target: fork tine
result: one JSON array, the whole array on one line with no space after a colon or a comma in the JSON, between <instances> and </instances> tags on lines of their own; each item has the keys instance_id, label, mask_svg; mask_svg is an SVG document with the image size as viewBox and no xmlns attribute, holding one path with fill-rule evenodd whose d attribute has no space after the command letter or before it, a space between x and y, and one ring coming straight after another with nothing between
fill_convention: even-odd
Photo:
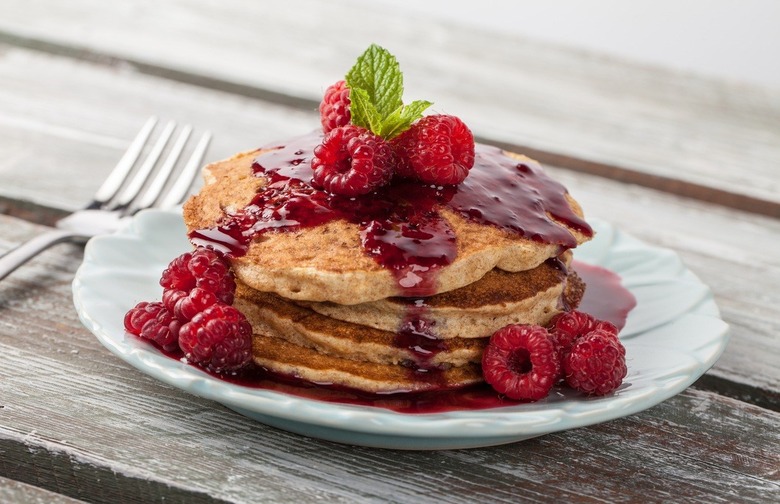
<instances>
[{"instance_id":1,"label":"fork tine","mask_svg":"<svg viewBox=\"0 0 780 504\"><path fill-rule=\"evenodd\" d=\"M199 171L202 162L211 139L211 133L205 132L201 137L185 167L182 170L173 186L167 193L158 206L162 208L167 208L175 206L182 202L185 197L188 193L191 186Z\"/></svg>"},{"instance_id":2,"label":"fork tine","mask_svg":"<svg viewBox=\"0 0 780 504\"><path fill-rule=\"evenodd\" d=\"M149 179L149 176L160 157L172 134L176 125L174 121L170 121L166 125L163 131L150 152L139 169L130 182L114 203L113 208L124 208L138 195L145 182Z\"/></svg>"},{"instance_id":3,"label":"fork tine","mask_svg":"<svg viewBox=\"0 0 780 504\"><path fill-rule=\"evenodd\" d=\"M155 176L152 182L140 198L138 198L131 203L127 213L131 214L141 209L151 207L160 195L165 185L170 178L173 171L190 136L192 129L191 125L186 125L179 134L167 157Z\"/></svg>"},{"instance_id":4,"label":"fork tine","mask_svg":"<svg viewBox=\"0 0 780 504\"><path fill-rule=\"evenodd\" d=\"M89 209L93 209L98 208L107 202L117 194L119 189L137 160L158 120L155 116L151 116L143 126L121 158L115 167L95 194L92 201L88 206Z\"/></svg>"}]
</instances>

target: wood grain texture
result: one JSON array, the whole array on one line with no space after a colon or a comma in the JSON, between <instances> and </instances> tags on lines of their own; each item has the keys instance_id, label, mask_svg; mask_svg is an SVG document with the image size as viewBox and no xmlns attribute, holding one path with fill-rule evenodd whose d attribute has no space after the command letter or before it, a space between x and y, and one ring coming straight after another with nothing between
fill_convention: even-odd
<instances>
[{"instance_id":1,"label":"wood grain texture","mask_svg":"<svg viewBox=\"0 0 780 504\"><path fill-rule=\"evenodd\" d=\"M217 133L210 146L208 159L215 160L230 156L239 150L257 147L264 142L309 131L316 126L313 112L306 113L258 101L122 71L108 71L100 65L81 63L0 45L0 75L3 81L0 96L0 197L31 202L46 206L73 210L86 203L118 160L148 116L157 114L163 122L174 118L179 124L192 123L196 136L207 129Z\"/></svg>"},{"instance_id":2,"label":"wood grain texture","mask_svg":"<svg viewBox=\"0 0 780 504\"><path fill-rule=\"evenodd\" d=\"M369 43L377 42L393 49L406 71L407 98L433 98L436 111L458 114L482 137L532 149L553 161L592 171L636 173L632 181L724 200L752 207L780 216L780 181L776 167L780 156L780 92L727 84L654 68L639 66L513 37L468 29L427 18L411 18L383 7L349 1L336 4L305 0L286 0L282 2L143 1L123 0L110 3L90 0L72 2L9 0L0 5L0 29L10 37L30 37L66 47L95 60L146 64L149 71L168 69L171 78L199 80L265 91L280 98L302 99L305 106L318 100L323 88L340 77ZM342 34L323 43L322 32Z\"/></svg>"},{"instance_id":3,"label":"wood grain texture","mask_svg":"<svg viewBox=\"0 0 780 504\"><path fill-rule=\"evenodd\" d=\"M70 305L70 279L82 256L79 246L64 245L48 252L0 284L0 353L5 357L0 372L0 477L29 478L28 483L78 497L81 491L95 502L142 502L170 494L172 503L201 496L232 502L339 502L492 503L566 501L578 502L661 501L684 499L690 502L769 502L780 495L780 455L778 451L780 414L693 388L643 413L604 424L550 435L521 443L485 449L420 453L350 447L289 434L248 420L216 404L171 388L133 369L109 353L79 323ZM0 216L0 231L6 240L0 248L39 232L39 228L13 218Z\"/></svg>"},{"instance_id":4,"label":"wood grain texture","mask_svg":"<svg viewBox=\"0 0 780 504\"><path fill-rule=\"evenodd\" d=\"M48 491L34 486L9 479L0 477L0 502L9 504L13 503L36 504L81 504L83 501L71 498Z\"/></svg>"},{"instance_id":5,"label":"wood grain texture","mask_svg":"<svg viewBox=\"0 0 780 504\"><path fill-rule=\"evenodd\" d=\"M6 0L0 7L0 212L22 217L0 216L0 253L43 230L25 220L47 222L87 201L148 114L189 122L216 135L208 159L217 159L315 128L317 96L371 40L397 52L407 73L407 98L435 98L439 111L461 114L480 136L529 148L530 153L584 172L596 172L613 180L548 168L582 202L589 216L601 217L649 243L673 248L712 290L732 333L732 342L715 367L692 388L645 412L607 423L490 449L417 453L350 447L298 436L255 423L219 405L179 391L138 372L110 354L80 324L71 304L70 282L83 254L79 245L59 244L0 283L0 502L71 502L68 497L93 502L399 502L403 503L626 502L780 502L780 339L779 259L780 221L671 195L682 192L704 200L720 193L768 204L769 214L780 205L780 94L739 87L624 64L509 37L454 29L445 23L408 19L363 3L324 4L309 0L259 3L203 0L72 2ZM321 43L321 23L350 28L349 35ZM45 39L39 52L23 48ZM662 188L662 193L629 182Z\"/></svg>"},{"instance_id":6,"label":"wood grain texture","mask_svg":"<svg viewBox=\"0 0 780 504\"><path fill-rule=\"evenodd\" d=\"M198 128L209 127L215 135L209 158L218 159L312 129L318 123L315 113L296 112L224 93L207 92L199 88L134 73L124 74L107 73L102 66L11 48L0 59L0 74L9 76L0 92L0 194L9 200L30 200L61 208L76 208L89 198L149 113L191 121ZM764 251L780 249L780 222L639 187L554 169L552 173L566 184L590 216L601 217L647 242L678 250L690 268L712 287L727 322L732 325L732 343L713 371L718 376L750 388L746 396L780 409L780 368L780 341L775 337L780 327L780 294L775 287L780 283L780 259ZM42 71L61 83L60 88L35 86ZM114 108L110 118L104 112L113 103L129 105ZM88 85L92 92L88 95L77 91Z\"/></svg>"}]
</instances>

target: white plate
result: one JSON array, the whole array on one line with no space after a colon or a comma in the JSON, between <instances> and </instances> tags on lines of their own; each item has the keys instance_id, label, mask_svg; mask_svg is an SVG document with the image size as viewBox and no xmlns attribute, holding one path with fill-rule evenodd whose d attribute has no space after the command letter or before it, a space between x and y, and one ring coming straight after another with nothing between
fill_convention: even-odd
<instances>
[{"instance_id":1,"label":"white plate","mask_svg":"<svg viewBox=\"0 0 780 504\"><path fill-rule=\"evenodd\" d=\"M598 234L594 240L576 251L579 260L607 268L621 275L625 286L638 298L621 335L627 351L628 374L622 387L611 396L591 399L573 392L554 393L540 402L492 409L424 414L403 414L380 408L337 404L228 383L160 353L153 346L123 332L123 315L139 301L160 299L159 275L175 256L190 249L179 212L143 211L117 234L93 238L87 245L84 261L73 282L74 302L83 323L109 350L141 371L178 388L215 401L266 424L305 435L350 444L399 449L453 449L502 444L615 419L644 410L684 390L716 362L727 342L727 326L720 318L710 290L684 266L674 251L649 246L601 221L592 222Z\"/></svg>"}]
</instances>

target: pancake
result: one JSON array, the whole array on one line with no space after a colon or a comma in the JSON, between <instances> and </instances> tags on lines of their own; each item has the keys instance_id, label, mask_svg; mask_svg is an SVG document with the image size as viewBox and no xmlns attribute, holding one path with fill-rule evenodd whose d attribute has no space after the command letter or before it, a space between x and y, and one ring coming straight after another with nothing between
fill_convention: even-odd
<instances>
[{"instance_id":1,"label":"pancake","mask_svg":"<svg viewBox=\"0 0 780 504\"><path fill-rule=\"evenodd\" d=\"M313 349L299 346L282 339L256 334L253 340L253 359L257 365L273 372L321 385L334 385L363 391L383 394L432 390L453 389L484 381L479 365L473 364L441 370L421 372L411 368L398 365L380 364L344 359L320 353Z\"/></svg>"},{"instance_id":2,"label":"pancake","mask_svg":"<svg viewBox=\"0 0 780 504\"><path fill-rule=\"evenodd\" d=\"M326 316L272 293L256 291L238 280L234 305L246 315L253 329L253 357L256 364L273 372L318 384L331 384L374 393L390 393L458 388L483 381L479 362L489 337L455 337L437 340L426 328L433 327L427 308L421 311L416 303L407 315L409 321L421 320L425 322L420 332L387 331ZM582 294L582 283L575 274L564 275L561 268L547 263L532 271L513 274L499 271L492 271L475 284L425 300L433 309L444 308L453 314L462 309L490 308L519 292L531 294L537 289L544 293L548 290L555 290L558 304L565 284L569 286L571 302L578 302ZM544 322L559 311L556 307L543 315ZM492 316L478 322L482 326L493 323ZM394 300L405 306L409 300ZM517 314L509 313L504 317L517 317ZM525 312L520 318L532 316Z\"/></svg>"},{"instance_id":3,"label":"pancake","mask_svg":"<svg viewBox=\"0 0 780 504\"><path fill-rule=\"evenodd\" d=\"M566 271L572 257L570 252L563 257L564 268L553 262L546 262L531 270L514 273L496 269L490 271L479 280L467 286L426 298L403 298L395 297L357 305L341 305L334 303L299 303L325 316L386 331L395 331L408 319L410 314L424 310L424 316L428 324L432 325L437 338L470 338L488 336L502 327L512 324L525 324L544 325L564 307L572 310L578 306L584 292L584 284L573 270Z\"/></svg>"},{"instance_id":4,"label":"pancake","mask_svg":"<svg viewBox=\"0 0 780 504\"><path fill-rule=\"evenodd\" d=\"M559 237L548 243L538 233L526 237L506 227L487 224L473 216L504 207L492 201L479 201L479 209L470 209L468 214L446 206L436 207L432 211L453 236L453 257L440 267L419 267L415 264L403 271L404 277L366 252L365 226L347 219L336 218L311 226L302 226L279 219L264 225L262 234L255 234L241 252L231 254L232 268L239 279L256 290L276 293L288 299L355 305L397 296L431 295L454 290L477 281L494 268L512 272L529 270L558 255L565 249L574 247L590 239L589 229L573 225L583 216L579 204L560 186L548 180L536 162L523 156L513 155L512 161L529 173L555 190L555 198L538 197L538 201L528 202L529 208L554 198L567 220L546 212L540 215L546 230ZM247 152L207 166L204 170L205 184L199 193L188 200L184 207L184 219L190 234L223 233L226 219L234 225L247 214L246 209L259 192L272 186L272 176L254 173L253 164L258 156L276 153L272 148ZM483 181L475 173L493 166L487 163L499 155L483 146L486 163L474 167L464 183L456 188L438 188L454 200L467 193L471 185L480 188ZM417 276L424 277L426 293L406 288L404 282ZM518 187L503 186L497 189L508 202ZM257 214L273 210L270 206L258 209ZM307 161L301 157L300 164L304 174ZM515 218L524 212L508 212ZM511 159L502 154L501 162Z\"/></svg>"},{"instance_id":5,"label":"pancake","mask_svg":"<svg viewBox=\"0 0 780 504\"><path fill-rule=\"evenodd\" d=\"M314 350L323 355L349 360L427 369L456 367L472 363L479 363L488 338L453 338L445 340L435 339L432 335L410 332L398 334L395 330L385 331L351 322L346 322L327 317L304 307L299 306L276 295L254 290L239 282L234 305L247 317L256 335L268 336Z\"/></svg>"}]
</instances>

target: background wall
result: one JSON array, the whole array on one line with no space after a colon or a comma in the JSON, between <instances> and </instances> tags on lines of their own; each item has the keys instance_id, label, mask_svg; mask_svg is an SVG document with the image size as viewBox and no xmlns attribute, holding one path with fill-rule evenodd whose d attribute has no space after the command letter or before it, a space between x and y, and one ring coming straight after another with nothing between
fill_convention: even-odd
<instances>
[{"instance_id":1,"label":"background wall","mask_svg":"<svg viewBox=\"0 0 780 504\"><path fill-rule=\"evenodd\" d=\"M577 0L478 0L372 0L389 8L450 19L457 22L502 32L520 34L536 39L642 62L729 80L780 88L780 0L593 0L585 2Z\"/></svg>"}]
</instances>

